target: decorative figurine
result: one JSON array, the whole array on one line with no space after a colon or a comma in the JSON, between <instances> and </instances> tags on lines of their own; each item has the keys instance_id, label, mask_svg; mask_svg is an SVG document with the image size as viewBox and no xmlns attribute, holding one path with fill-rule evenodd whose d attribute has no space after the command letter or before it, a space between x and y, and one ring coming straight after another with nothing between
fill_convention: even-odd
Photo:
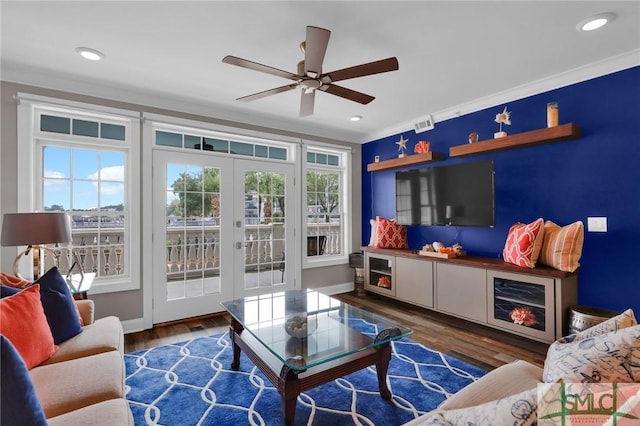
<instances>
[{"instance_id":1,"label":"decorative figurine","mask_svg":"<svg viewBox=\"0 0 640 426\"><path fill-rule=\"evenodd\" d=\"M496 115L496 117L494 121L500 124L500 131L496 133L494 133L494 138L499 138L507 136L507 133L502 130L502 126L503 124L507 125L511 125L510 117L510 113L511 112L507 111L507 107L505 106L504 111Z\"/></svg>"},{"instance_id":2,"label":"decorative figurine","mask_svg":"<svg viewBox=\"0 0 640 426\"><path fill-rule=\"evenodd\" d=\"M478 133L474 132L473 132L469 134L469 140L468 138L469 143L476 143L478 140Z\"/></svg>"},{"instance_id":3,"label":"decorative figurine","mask_svg":"<svg viewBox=\"0 0 640 426\"><path fill-rule=\"evenodd\" d=\"M424 141L420 141L415 145L414 150L414 152L420 154L424 153L428 153L430 149L430 142Z\"/></svg>"},{"instance_id":4,"label":"decorative figurine","mask_svg":"<svg viewBox=\"0 0 640 426\"><path fill-rule=\"evenodd\" d=\"M400 155L399 153L398 158L402 158L406 156L405 152L406 148L406 144L408 141L403 138L403 135L401 135L401 138L399 142L397 142L395 143L399 146L398 150L400 151Z\"/></svg>"}]
</instances>

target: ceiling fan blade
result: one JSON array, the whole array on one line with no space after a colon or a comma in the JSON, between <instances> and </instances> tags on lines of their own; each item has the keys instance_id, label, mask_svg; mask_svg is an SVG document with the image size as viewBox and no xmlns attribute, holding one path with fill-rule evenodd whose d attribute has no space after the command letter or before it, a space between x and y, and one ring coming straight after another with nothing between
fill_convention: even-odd
<instances>
[{"instance_id":1,"label":"ceiling fan blade","mask_svg":"<svg viewBox=\"0 0 640 426\"><path fill-rule=\"evenodd\" d=\"M304 117L312 115L314 111L315 90L305 91L307 90L302 90L301 92L300 115L300 117Z\"/></svg>"},{"instance_id":2,"label":"ceiling fan blade","mask_svg":"<svg viewBox=\"0 0 640 426\"><path fill-rule=\"evenodd\" d=\"M363 104L367 104L374 100L375 97L340 86L333 84L327 84L329 85L324 85L319 89L326 92L349 100Z\"/></svg>"},{"instance_id":3,"label":"ceiling fan blade","mask_svg":"<svg viewBox=\"0 0 640 426\"><path fill-rule=\"evenodd\" d=\"M331 32L328 30L312 26L307 26L305 45L305 75L315 78L321 74L322 70L322 66L328 43ZM311 75L307 73L312 73Z\"/></svg>"},{"instance_id":4,"label":"ceiling fan blade","mask_svg":"<svg viewBox=\"0 0 640 426\"><path fill-rule=\"evenodd\" d=\"M302 78L302 77L292 73L272 67L244 59L229 55L228 55L223 58L222 62L257 71L262 72L281 77L297 81Z\"/></svg>"},{"instance_id":5,"label":"ceiling fan blade","mask_svg":"<svg viewBox=\"0 0 640 426\"><path fill-rule=\"evenodd\" d=\"M298 87L298 83L295 83L280 87L256 93L242 97L236 99L239 101L247 102L263 98L272 95L292 90Z\"/></svg>"},{"instance_id":6,"label":"ceiling fan blade","mask_svg":"<svg viewBox=\"0 0 640 426\"><path fill-rule=\"evenodd\" d=\"M393 57L381 60L355 66L327 73L321 76L321 80L324 82L333 82L360 77L375 74L398 70L399 66L397 59L398 58ZM328 81L324 81L327 79L328 77Z\"/></svg>"}]
</instances>

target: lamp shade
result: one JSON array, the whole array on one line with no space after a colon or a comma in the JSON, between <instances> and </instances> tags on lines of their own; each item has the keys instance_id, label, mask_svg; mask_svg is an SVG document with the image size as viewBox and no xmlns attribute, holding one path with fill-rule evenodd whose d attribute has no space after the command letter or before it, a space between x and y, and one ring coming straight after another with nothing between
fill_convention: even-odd
<instances>
[{"instance_id":1,"label":"lamp shade","mask_svg":"<svg viewBox=\"0 0 640 426\"><path fill-rule=\"evenodd\" d=\"M65 212L40 212L36 213L10 213L4 214L1 238L1 246L39 245L42 244L61 243L71 241L71 227L69 215Z\"/></svg>"}]
</instances>

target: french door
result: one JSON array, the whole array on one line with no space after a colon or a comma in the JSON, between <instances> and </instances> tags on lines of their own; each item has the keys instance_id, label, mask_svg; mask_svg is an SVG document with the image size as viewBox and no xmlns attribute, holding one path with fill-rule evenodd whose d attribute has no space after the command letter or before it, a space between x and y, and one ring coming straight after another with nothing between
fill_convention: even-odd
<instances>
[{"instance_id":1,"label":"french door","mask_svg":"<svg viewBox=\"0 0 640 426\"><path fill-rule=\"evenodd\" d=\"M294 286L295 243L293 239L295 207L293 187L294 165L288 164L236 159L205 154L167 152L158 150L154 152L153 227L153 322L158 323L221 311L220 301L290 289Z\"/></svg>"}]
</instances>

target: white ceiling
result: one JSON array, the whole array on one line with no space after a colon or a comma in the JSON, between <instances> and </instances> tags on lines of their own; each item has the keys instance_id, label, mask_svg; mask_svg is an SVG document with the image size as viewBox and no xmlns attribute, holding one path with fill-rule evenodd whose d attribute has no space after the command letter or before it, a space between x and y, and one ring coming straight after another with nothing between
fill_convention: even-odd
<instances>
[{"instance_id":1,"label":"white ceiling","mask_svg":"<svg viewBox=\"0 0 640 426\"><path fill-rule=\"evenodd\" d=\"M430 113L437 119L468 112L488 98L505 103L527 86L549 89L542 82L574 75L590 77L589 70L640 64L640 1L589 1L474 1L348 2L308 1L286 2L261 1L129 2L99 1L45 2L1 1L1 37L2 80L31 84L173 109L358 143L413 128L414 122ZM292 72L303 56L298 46L304 38L307 24L332 30L324 64L324 72L394 56L399 59L399 71L343 81L340 85L375 96L376 100L363 106L326 93L317 93L314 116L303 118L298 117L300 94L297 90L242 104L234 98L288 84L289 80L221 63L223 56L230 54ZM576 31L577 22L601 12L614 12L617 18L602 29L588 33ZM82 45L102 51L107 56L100 62L85 61L73 51ZM347 119L353 115L363 115L363 120L354 124Z\"/></svg>"}]
</instances>

